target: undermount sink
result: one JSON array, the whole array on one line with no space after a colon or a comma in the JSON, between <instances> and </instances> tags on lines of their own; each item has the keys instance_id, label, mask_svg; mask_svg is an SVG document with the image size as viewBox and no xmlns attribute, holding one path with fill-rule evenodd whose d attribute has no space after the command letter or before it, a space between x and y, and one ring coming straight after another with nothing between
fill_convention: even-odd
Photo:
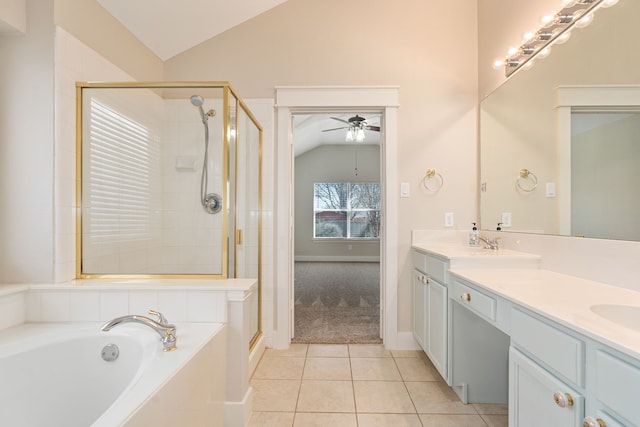
<instances>
[{"instance_id":1,"label":"undermount sink","mask_svg":"<svg viewBox=\"0 0 640 427\"><path fill-rule=\"evenodd\" d=\"M618 324L624 327L632 329L640 332L640 306L633 306L621 304L597 304L590 307L592 312L605 319Z\"/></svg>"}]
</instances>

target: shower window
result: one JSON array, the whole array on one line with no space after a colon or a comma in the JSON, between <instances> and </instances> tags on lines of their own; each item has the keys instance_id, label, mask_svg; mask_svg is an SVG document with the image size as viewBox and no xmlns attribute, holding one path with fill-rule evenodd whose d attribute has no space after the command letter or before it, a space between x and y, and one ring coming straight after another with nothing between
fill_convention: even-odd
<instances>
[{"instance_id":1,"label":"shower window","mask_svg":"<svg viewBox=\"0 0 640 427\"><path fill-rule=\"evenodd\" d=\"M87 147L87 157L91 178L87 185L91 185L88 195L88 204L92 206L91 219L88 223L88 237L92 242L104 244L109 243L116 244L128 242L147 241L152 239L153 217L153 195L158 193L153 183L158 181L153 177L159 174L157 159L159 155L159 137L148 127L104 104L91 98L88 123L91 140Z\"/></svg>"},{"instance_id":2,"label":"shower window","mask_svg":"<svg viewBox=\"0 0 640 427\"><path fill-rule=\"evenodd\" d=\"M329 182L314 183L314 238L321 239L378 239L380 226L380 183Z\"/></svg>"}]
</instances>

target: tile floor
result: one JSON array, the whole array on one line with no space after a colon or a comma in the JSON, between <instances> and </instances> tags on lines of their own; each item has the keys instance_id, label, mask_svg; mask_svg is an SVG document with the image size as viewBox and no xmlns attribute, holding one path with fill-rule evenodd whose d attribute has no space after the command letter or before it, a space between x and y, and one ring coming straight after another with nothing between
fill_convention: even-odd
<instances>
[{"instance_id":1,"label":"tile floor","mask_svg":"<svg viewBox=\"0 0 640 427\"><path fill-rule=\"evenodd\" d=\"M504 427L508 426L506 405L464 405L445 383L422 351L388 351L381 345L368 344L346 345L292 344L289 350L266 350L250 381L253 388L253 412L250 422L250 427L439 427Z\"/></svg>"}]
</instances>

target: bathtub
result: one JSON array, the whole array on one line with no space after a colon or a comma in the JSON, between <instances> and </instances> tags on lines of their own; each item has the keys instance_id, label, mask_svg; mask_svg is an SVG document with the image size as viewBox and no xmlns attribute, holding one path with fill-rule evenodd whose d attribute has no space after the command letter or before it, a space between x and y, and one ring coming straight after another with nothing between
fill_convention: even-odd
<instances>
[{"instance_id":1,"label":"bathtub","mask_svg":"<svg viewBox=\"0 0 640 427\"><path fill-rule=\"evenodd\" d=\"M158 333L143 325L135 324L120 325L109 332L100 331L101 323L34 323L20 325L0 332L0 404L1 424L14 427L46 426L51 427L98 427L163 425L222 426L224 417L226 349L226 329L223 324L203 323L177 324L177 350L163 353ZM113 355L113 343L119 348L119 356L113 361L103 361L102 352L107 345L106 357Z\"/></svg>"}]
</instances>

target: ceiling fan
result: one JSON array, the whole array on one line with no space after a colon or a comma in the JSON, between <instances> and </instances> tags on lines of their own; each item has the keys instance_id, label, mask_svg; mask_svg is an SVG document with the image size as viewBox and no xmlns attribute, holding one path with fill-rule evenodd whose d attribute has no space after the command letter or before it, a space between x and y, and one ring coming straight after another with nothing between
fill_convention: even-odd
<instances>
[{"instance_id":1,"label":"ceiling fan","mask_svg":"<svg viewBox=\"0 0 640 427\"><path fill-rule=\"evenodd\" d=\"M362 142L365 138L365 130L380 132L380 126L369 125L366 119L357 114L353 117L352 117L347 120L335 117L329 117L332 119L343 123L347 126L323 130L322 132L326 132L344 129L348 129L346 137L346 141L353 141Z\"/></svg>"}]
</instances>

